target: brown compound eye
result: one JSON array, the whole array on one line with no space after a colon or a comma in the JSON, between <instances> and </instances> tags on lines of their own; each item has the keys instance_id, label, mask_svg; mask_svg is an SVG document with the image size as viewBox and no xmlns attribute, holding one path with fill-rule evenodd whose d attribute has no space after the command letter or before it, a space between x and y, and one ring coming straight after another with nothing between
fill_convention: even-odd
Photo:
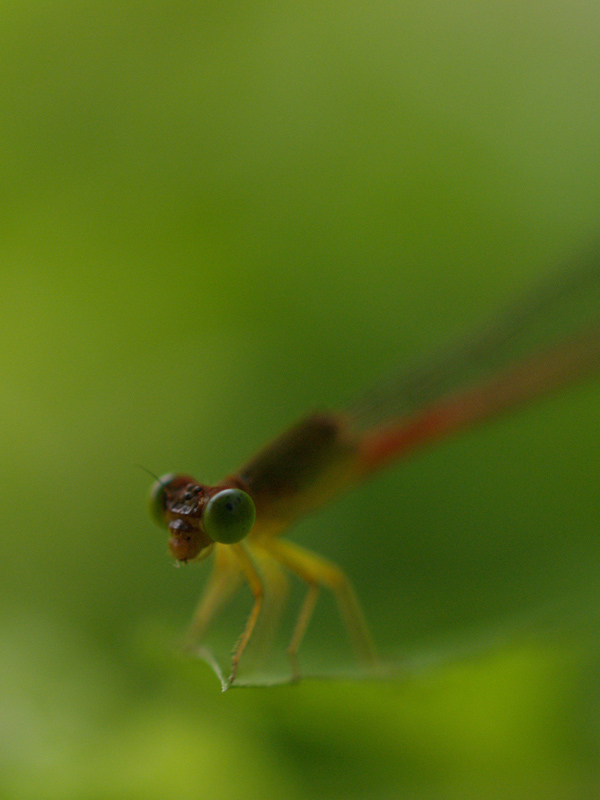
<instances>
[{"instance_id":1,"label":"brown compound eye","mask_svg":"<svg viewBox=\"0 0 600 800\"><path fill-rule=\"evenodd\" d=\"M212 549L214 543L199 529L182 519L173 519L168 526L171 535L168 544L171 555L179 561L185 562L197 558L203 550L209 547Z\"/></svg>"}]
</instances>

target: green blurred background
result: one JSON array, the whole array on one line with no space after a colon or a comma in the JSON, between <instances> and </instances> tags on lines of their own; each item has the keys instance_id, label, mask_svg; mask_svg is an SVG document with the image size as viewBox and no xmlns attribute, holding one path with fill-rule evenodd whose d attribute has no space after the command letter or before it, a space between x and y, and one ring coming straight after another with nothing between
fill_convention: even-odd
<instances>
[{"instance_id":1,"label":"green blurred background","mask_svg":"<svg viewBox=\"0 0 600 800\"><path fill-rule=\"evenodd\" d=\"M12 2L0 6L1 360L0 425L5 526L0 542L0 793L3 798L347 798L584 798L599 797L600 663L594 644L598 609L598 382L423 454L303 523L294 538L338 560L353 576L383 649L412 665L405 678L392 683L308 682L289 687L221 692L206 665L183 658L174 646L192 611L204 573L202 568L172 569L164 536L145 516L148 477L136 465L161 473L175 469L214 482L309 408L342 404L377 376L461 332L596 236L600 202L600 11L591 3L247 2ZM496 616L484 642L471 630Z\"/></svg>"}]
</instances>

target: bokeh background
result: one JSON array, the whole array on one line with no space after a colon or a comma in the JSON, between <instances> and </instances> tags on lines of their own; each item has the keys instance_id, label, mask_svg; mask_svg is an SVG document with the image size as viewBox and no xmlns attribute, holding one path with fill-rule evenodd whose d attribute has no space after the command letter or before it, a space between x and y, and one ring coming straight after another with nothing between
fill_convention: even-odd
<instances>
[{"instance_id":1,"label":"bokeh background","mask_svg":"<svg viewBox=\"0 0 600 800\"><path fill-rule=\"evenodd\" d=\"M0 422L4 533L0 540L0 794L5 798L306 798L589 798L599 796L600 674L597 650L599 478L598 381L427 452L302 523L294 538L340 562L352 574L383 649L410 667L394 682L320 682L222 693L207 665L181 657L175 645L190 616L204 576L203 568L172 569L164 536L145 516L146 468L160 474L174 469L215 481L309 408L341 405L391 366L409 361L487 317L497 306L595 238L600 214L600 13L593 3L553 2L208 2L12 2L0 6L1 351ZM325 605L315 624L335 642L344 635Z\"/></svg>"}]
</instances>

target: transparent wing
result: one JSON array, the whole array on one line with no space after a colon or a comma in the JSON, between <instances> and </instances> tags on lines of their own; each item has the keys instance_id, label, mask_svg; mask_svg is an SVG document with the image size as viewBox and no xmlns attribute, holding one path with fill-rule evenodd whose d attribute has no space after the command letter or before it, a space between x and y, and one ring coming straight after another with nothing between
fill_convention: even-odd
<instances>
[{"instance_id":1,"label":"transparent wing","mask_svg":"<svg viewBox=\"0 0 600 800\"><path fill-rule=\"evenodd\" d=\"M411 416L442 398L455 394L510 369L515 363L525 363L537 353L559 351L564 343L583 337L591 348L600 335L600 246L578 264L561 270L532 290L479 330L426 361L387 379L362 396L347 409L361 427L370 427L394 419Z\"/></svg>"},{"instance_id":2,"label":"transparent wing","mask_svg":"<svg viewBox=\"0 0 600 800\"><path fill-rule=\"evenodd\" d=\"M504 412L575 381L600 369L600 253L597 249L578 265L556 274L506 310L476 333L422 364L381 383L349 408L350 418L364 436L357 454L356 477L360 479L420 445Z\"/></svg>"}]
</instances>

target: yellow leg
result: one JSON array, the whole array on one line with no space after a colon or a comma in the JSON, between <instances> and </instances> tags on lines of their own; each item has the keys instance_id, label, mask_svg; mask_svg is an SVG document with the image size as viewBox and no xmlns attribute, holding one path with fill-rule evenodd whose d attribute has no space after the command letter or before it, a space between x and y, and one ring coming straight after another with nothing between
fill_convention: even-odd
<instances>
[{"instance_id":1,"label":"yellow leg","mask_svg":"<svg viewBox=\"0 0 600 800\"><path fill-rule=\"evenodd\" d=\"M282 539L268 539L260 543L280 563L309 585L308 592L300 612L288 650L295 676L298 678L297 653L313 612L320 587L324 586L332 592L336 600L358 658L361 663L372 666L377 662L376 652L367 623L352 585L348 578L339 566L297 545Z\"/></svg>"},{"instance_id":2,"label":"yellow leg","mask_svg":"<svg viewBox=\"0 0 600 800\"><path fill-rule=\"evenodd\" d=\"M248 583L254 599L254 603L243 632L236 645L232 657L232 669L229 681L230 685L236 677L239 661L252 635L262 605L264 594L263 582L245 545L241 542L230 546L237 557L241 568Z\"/></svg>"},{"instance_id":3,"label":"yellow leg","mask_svg":"<svg viewBox=\"0 0 600 800\"><path fill-rule=\"evenodd\" d=\"M241 583L242 573L239 562L227 547L217 545L212 571L194 615L186 636L185 646L191 650L199 643L213 619L224 605L230 600Z\"/></svg>"},{"instance_id":4,"label":"yellow leg","mask_svg":"<svg viewBox=\"0 0 600 800\"><path fill-rule=\"evenodd\" d=\"M315 583L310 583L302 606L299 613L292 637L287 649L287 654L291 662L293 678L295 680L299 680L301 676L298 658L298 652L313 613L318 597L320 590L320 586Z\"/></svg>"}]
</instances>

